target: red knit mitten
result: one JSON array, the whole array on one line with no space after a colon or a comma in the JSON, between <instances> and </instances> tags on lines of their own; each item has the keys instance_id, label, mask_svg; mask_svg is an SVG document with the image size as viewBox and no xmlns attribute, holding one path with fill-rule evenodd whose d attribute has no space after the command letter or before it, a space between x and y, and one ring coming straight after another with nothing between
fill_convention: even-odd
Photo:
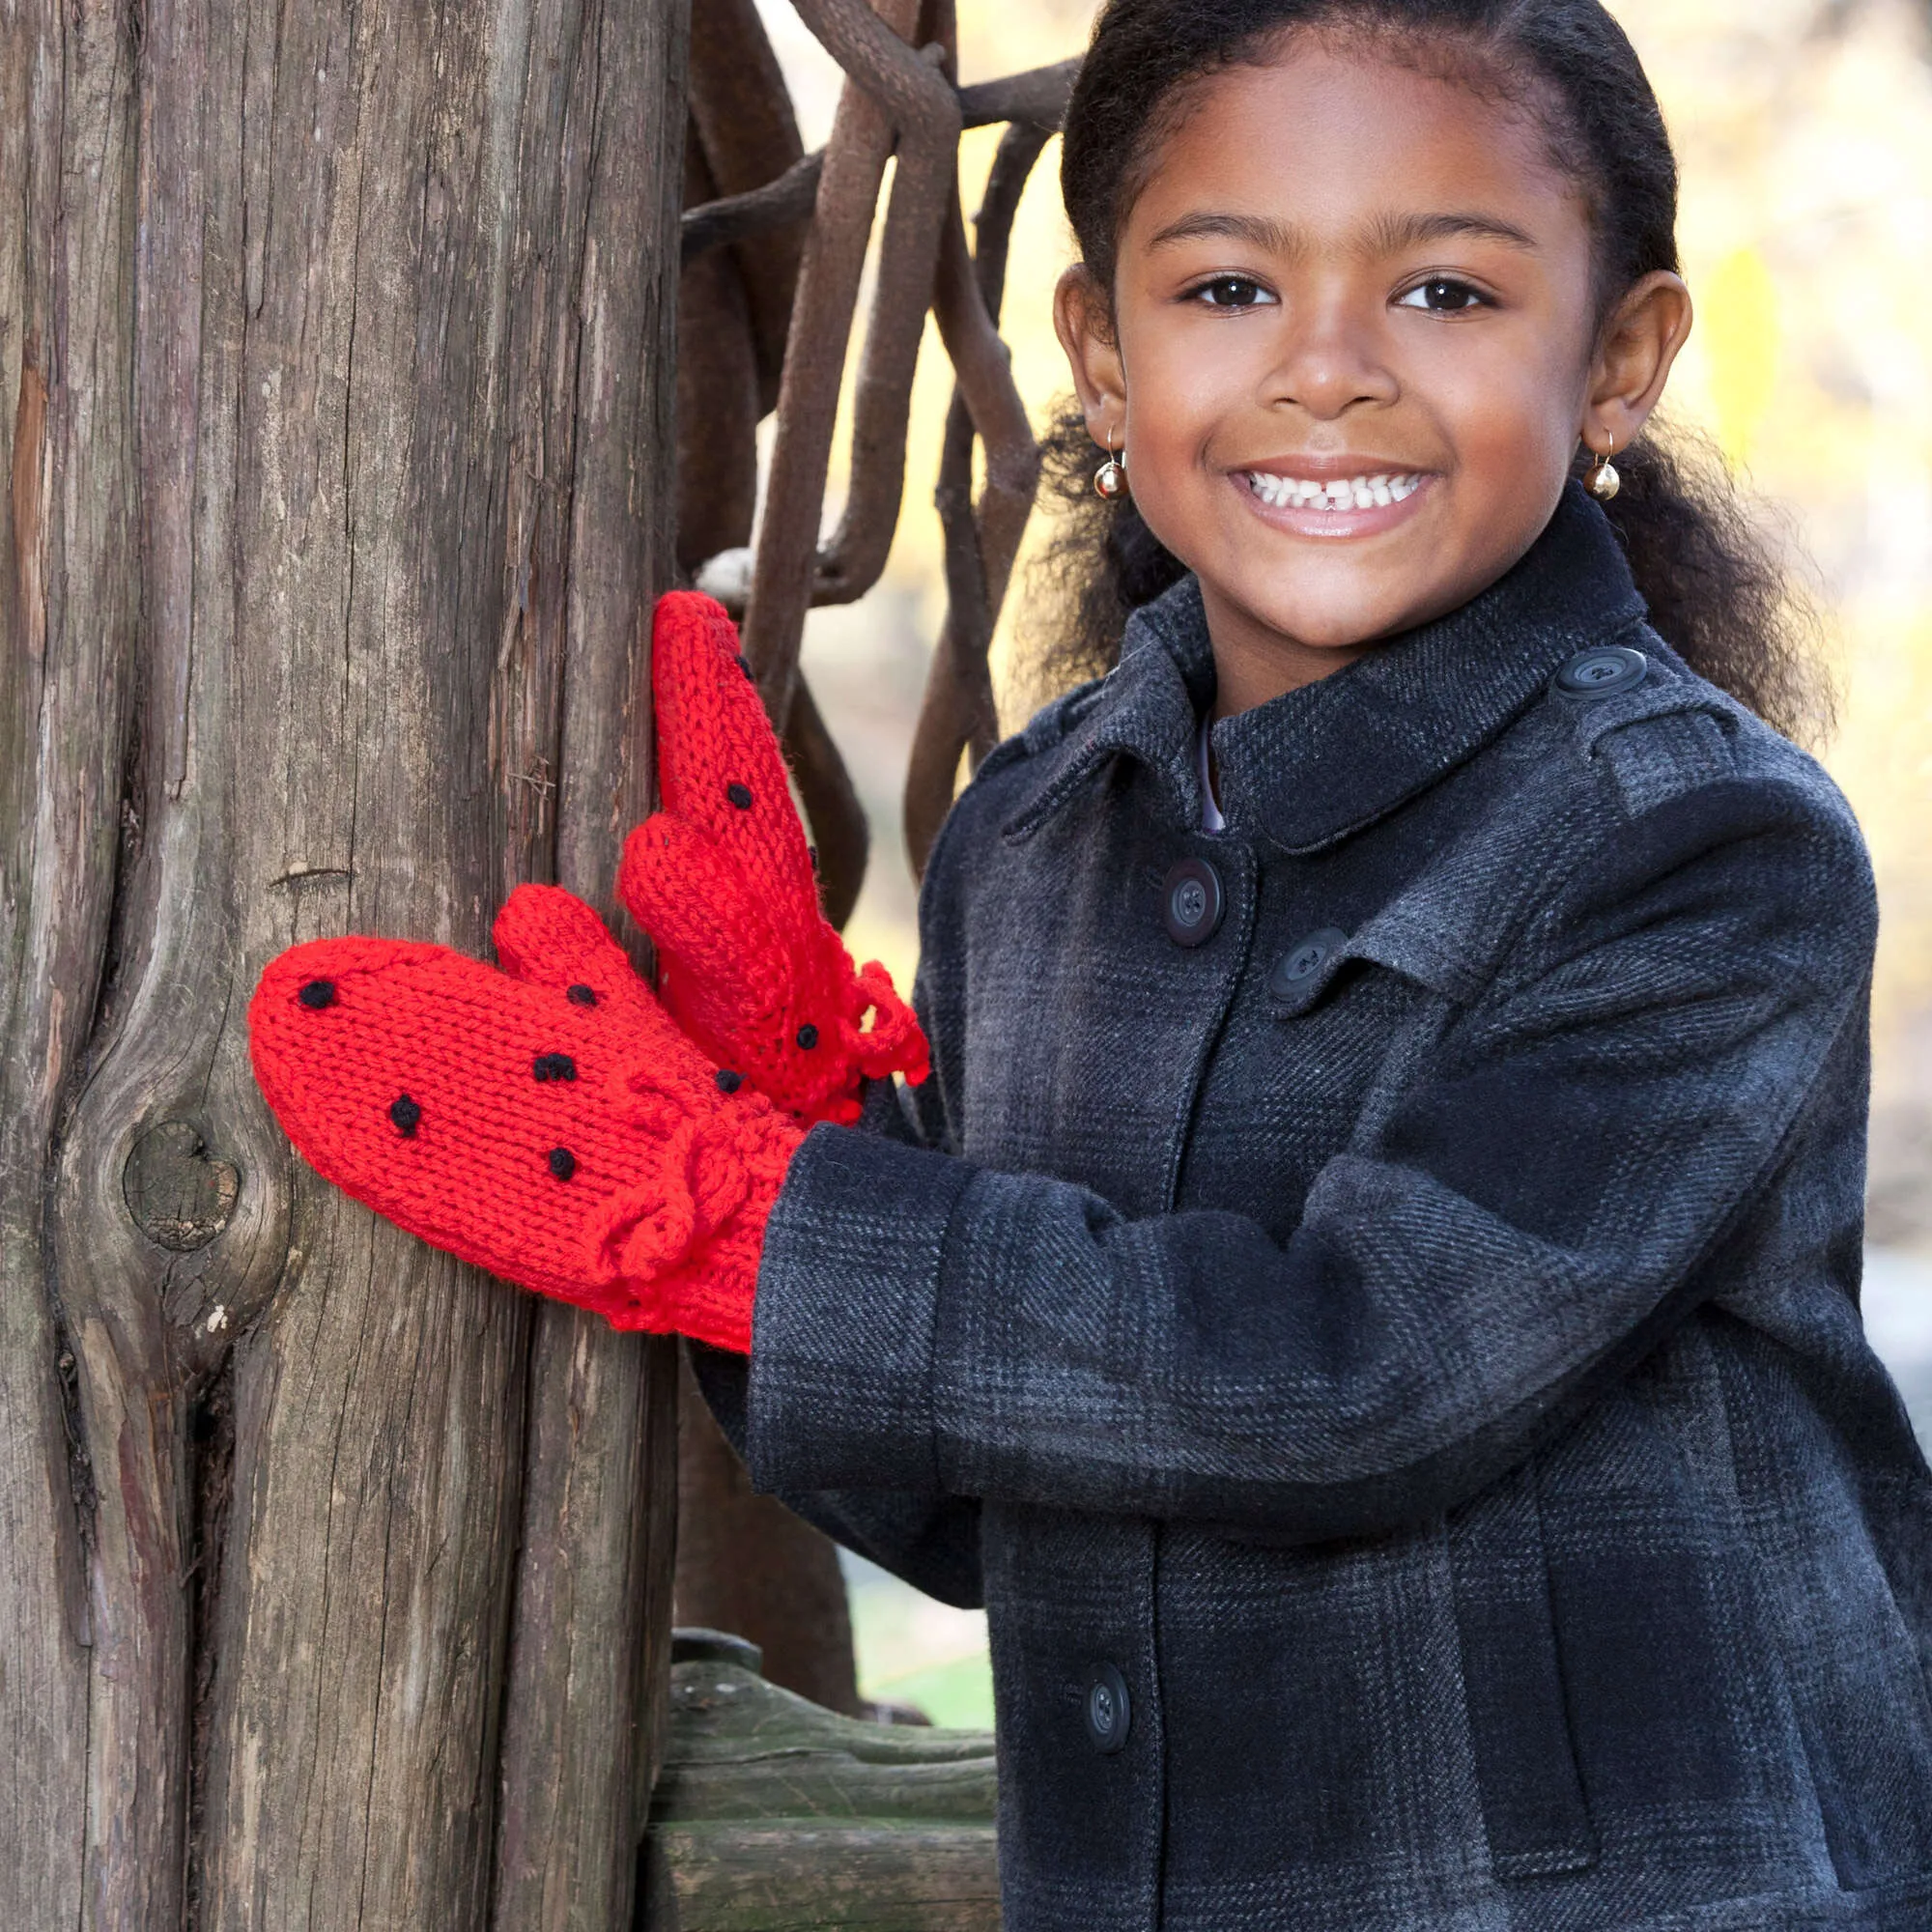
<instances>
[{"instance_id":1,"label":"red knit mitten","mask_svg":"<svg viewBox=\"0 0 1932 1932\"><path fill-rule=\"evenodd\" d=\"M266 969L248 1010L257 1081L294 1144L324 1177L412 1234L505 1278L603 1314L616 1328L671 1331L746 1351L764 1226L802 1131L760 1095L712 1067L667 1014L590 908L556 888L521 887L504 905L494 929L503 972L437 946L359 937L310 942L284 952Z\"/></svg>"},{"instance_id":2,"label":"red knit mitten","mask_svg":"<svg viewBox=\"0 0 1932 1932\"><path fill-rule=\"evenodd\" d=\"M664 998L693 1039L720 1065L737 1072L795 1119L849 1122L860 1116L860 1080L899 1071L922 1081L929 1068L926 1043L914 1015L877 961L857 969L836 930L821 914L812 860L790 797L784 761L723 607L698 593L673 592L659 600L653 630L653 669L663 809L630 834L618 886L630 909L660 949Z\"/></svg>"}]
</instances>

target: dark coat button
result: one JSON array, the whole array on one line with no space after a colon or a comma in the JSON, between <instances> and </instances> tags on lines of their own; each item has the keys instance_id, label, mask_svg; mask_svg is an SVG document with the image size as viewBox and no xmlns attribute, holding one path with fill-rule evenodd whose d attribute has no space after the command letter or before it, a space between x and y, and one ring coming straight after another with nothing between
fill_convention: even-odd
<instances>
[{"instance_id":1,"label":"dark coat button","mask_svg":"<svg viewBox=\"0 0 1932 1932\"><path fill-rule=\"evenodd\" d=\"M1217 929L1225 911L1225 894L1217 869L1204 859L1190 858L1177 863L1166 875L1162 888L1162 919L1167 935L1178 945L1193 949L1207 942Z\"/></svg>"},{"instance_id":2,"label":"dark coat button","mask_svg":"<svg viewBox=\"0 0 1932 1932\"><path fill-rule=\"evenodd\" d=\"M1554 681L1556 692L1571 698L1600 698L1634 690L1645 680L1649 661L1643 652L1630 647L1613 645L1591 648L1572 656L1558 670Z\"/></svg>"},{"instance_id":3,"label":"dark coat button","mask_svg":"<svg viewBox=\"0 0 1932 1932\"><path fill-rule=\"evenodd\" d=\"M1083 1711L1089 1738L1096 1750L1108 1754L1119 1751L1126 1743L1131 1721L1131 1704L1125 1681L1114 1664L1102 1662L1093 1665L1088 1672Z\"/></svg>"},{"instance_id":4,"label":"dark coat button","mask_svg":"<svg viewBox=\"0 0 1932 1932\"><path fill-rule=\"evenodd\" d=\"M1270 972L1269 990L1275 997L1288 998L1297 993L1321 971L1337 950L1347 943L1348 935L1337 927L1320 928L1302 937L1280 955Z\"/></svg>"}]
</instances>

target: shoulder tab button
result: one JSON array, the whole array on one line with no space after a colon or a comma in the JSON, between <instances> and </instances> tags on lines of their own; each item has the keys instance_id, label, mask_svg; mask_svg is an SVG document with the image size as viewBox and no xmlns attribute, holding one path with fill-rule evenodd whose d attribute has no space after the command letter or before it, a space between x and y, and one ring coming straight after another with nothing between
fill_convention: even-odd
<instances>
[{"instance_id":1,"label":"shoulder tab button","mask_svg":"<svg viewBox=\"0 0 1932 1932\"><path fill-rule=\"evenodd\" d=\"M1307 934L1284 952L1274 963L1268 984L1269 992L1279 999L1293 999L1301 993L1307 982L1319 973L1337 950L1347 945L1350 936L1338 928L1325 927Z\"/></svg>"},{"instance_id":2,"label":"shoulder tab button","mask_svg":"<svg viewBox=\"0 0 1932 1932\"><path fill-rule=\"evenodd\" d=\"M1560 696L1575 699L1594 699L1619 695L1634 689L1644 681L1650 665L1644 653L1629 646L1598 646L1577 653L1565 662L1554 677L1554 688Z\"/></svg>"}]
</instances>

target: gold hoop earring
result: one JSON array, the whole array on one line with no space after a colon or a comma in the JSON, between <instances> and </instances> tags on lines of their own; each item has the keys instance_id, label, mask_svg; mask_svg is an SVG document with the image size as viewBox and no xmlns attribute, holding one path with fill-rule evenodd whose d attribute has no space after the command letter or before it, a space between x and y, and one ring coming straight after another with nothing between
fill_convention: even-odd
<instances>
[{"instance_id":1,"label":"gold hoop earring","mask_svg":"<svg viewBox=\"0 0 1932 1932\"><path fill-rule=\"evenodd\" d=\"M1116 456L1113 447L1113 431L1109 429L1106 445L1107 453L1105 461L1096 469L1094 478L1094 489L1102 498L1110 500L1116 499L1125 493L1127 486L1124 452Z\"/></svg>"},{"instance_id":2,"label":"gold hoop earring","mask_svg":"<svg viewBox=\"0 0 1932 1932\"><path fill-rule=\"evenodd\" d=\"M1591 452L1594 459L1582 478L1586 489L1602 502L1607 502L1618 494L1621 478L1608 459L1615 445L1613 440L1602 454ZM1585 449L1590 448L1586 440Z\"/></svg>"}]
</instances>

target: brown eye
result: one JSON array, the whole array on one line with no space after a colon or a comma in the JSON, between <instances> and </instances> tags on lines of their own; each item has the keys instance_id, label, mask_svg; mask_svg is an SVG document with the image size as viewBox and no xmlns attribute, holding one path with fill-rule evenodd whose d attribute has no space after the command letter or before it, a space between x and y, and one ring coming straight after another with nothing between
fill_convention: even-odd
<instances>
[{"instance_id":1,"label":"brown eye","mask_svg":"<svg viewBox=\"0 0 1932 1932\"><path fill-rule=\"evenodd\" d=\"M1430 278L1403 295L1396 304L1444 314L1461 313L1472 308L1489 305L1486 298L1469 284L1452 277L1440 276Z\"/></svg>"},{"instance_id":2,"label":"brown eye","mask_svg":"<svg viewBox=\"0 0 1932 1932\"><path fill-rule=\"evenodd\" d=\"M1254 279L1236 274L1224 274L1198 285L1190 292L1193 298L1205 306L1223 309L1244 309L1274 301L1274 297Z\"/></svg>"}]
</instances>

